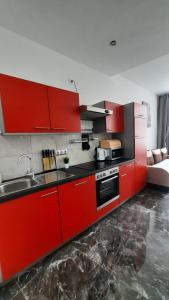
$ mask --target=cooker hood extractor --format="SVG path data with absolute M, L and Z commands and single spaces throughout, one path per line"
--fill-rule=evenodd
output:
M 90 105 L 81 105 L 80 108 L 80 114 L 81 120 L 94 120 L 105 117 L 109 115 L 112 115 L 113 113 L 113 111 L 111 110 L 105 109 Z

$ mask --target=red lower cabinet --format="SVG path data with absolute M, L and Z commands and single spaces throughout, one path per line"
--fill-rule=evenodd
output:
M 131 197 L 135 194 L 135 166 L 134 162 L 127 164 L 119 167 L 119 182 L 120 200 L 119 198 L 120 203 L 126 200 Z
M 146 138 L 139 138 L 135 139 L 135 191 L 138 192 L 143 189 L 146 184 L 147 178 L 147 170 L 146 151 Z
M 140 191 L 145 187 L 147 179 L 147 169 L 146 165 L 142 164 L 142 162 L 136 162 L 135 167 L 135 189 L 136 193 Z
M 0 204 L 0 277 L 1 281 L 7 280 L 33 263 L 57 247 L 61 242 L 61 234 L 60 219 L 58 197 L 58 193 L 57 188 L 44 189 L 46 190 L 28 195 L 6 202 Z
M 119 205 L 119 198 L 113 201 L 113 202 L 102 208 L 97 210 L 97 217 L 98 219 L 102 217 L 110 212 L 114 209 Z
M 96 195 L 95 176 L 90 176 L 85 178 L 81 179 L 59 186 L 59 198 L 60 202 L 61 220 L 63 240 L 65 241 L 71 238 L 76 235 L 83 230 L 96 221 Z

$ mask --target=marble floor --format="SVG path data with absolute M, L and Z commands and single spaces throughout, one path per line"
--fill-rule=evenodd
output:
M 146 189 L 81 235 L 34 267 L 25 274 L 16 280 L 0 290 L 0 300 L 97 300 L 131 300 L 138 299 L 169 300 L 169 193 L 162 192 L 148 188 Z

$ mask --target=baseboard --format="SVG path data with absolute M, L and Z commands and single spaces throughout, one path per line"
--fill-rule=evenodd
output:
M 167 192 L 169 192 L 169 187 L 158 185 L 150 183 L 147 183 L 147 187 L 148 187 L 156 189 Z

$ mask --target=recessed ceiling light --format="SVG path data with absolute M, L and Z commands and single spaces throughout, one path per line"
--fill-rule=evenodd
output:
M 117 42 L 116 40 L 112 40 L 110 43 L 111 46 L 116 46 Z

